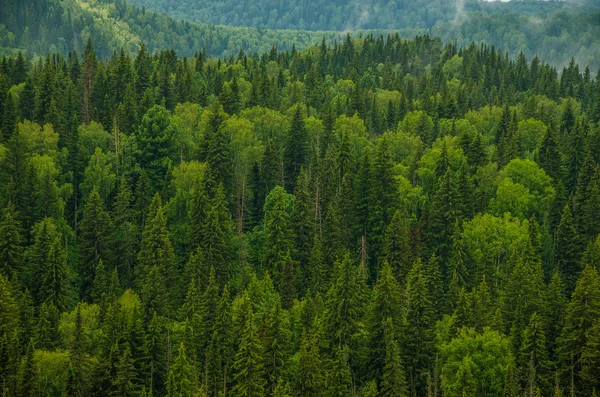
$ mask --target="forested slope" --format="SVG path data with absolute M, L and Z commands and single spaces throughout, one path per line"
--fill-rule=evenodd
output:
M 64 55 L 72 49 L 82 52 L 89 35 L 93 36 L 98 57 L 102 59 L 110 56 L 115 49 L 123 48 L 130 54 L 137 52 L 141 43 L 145 43 L 150 51 L 172 48 L 183 56 L 191 56 L 203 50 L 216 57 L 237 55 L 241 48 L 250 53 L 262 53 L 270 50 L 271 46 L 276 45 L 281 49 L 304 48 L 319 42 L 324 38 L 331 42 L 343 39 L 346 35 L 334 32 L 281 31 L 239 27 L 219 26 L 178 21 L 164 14 L 159 14 L 129 5 L 123 0 L 8 0 L 0 2 L 0 54 L 17 54 L 20 50 L 31 56 L 44 55 L 48 52 L 58 52 Z M 414 36 L 418 31 L 409 30 L 403 36 Z M 362 32 L 352 32 L 358 36 Z
M 354 31 L 358 29 L 379 29 L 398 30 L 425 29 L 432 35 L 439 36 L 445 41 L 458 41 L 460 46 L 467 45 L 472 41 L 494 45 L 516 57 L 522 50 L 529 60 L 536 54 L 557 67 L 566 66 L 573 56 L 580 64 L 590 65 L 595 70 L 600 67 L 600 6 L 594 1 L 540 1 L 534 0 L 503 2 L 493 2 L 469 0 L 403 0 L 399 1 L 379 0 L 360 1 L 354 0 L 296 0 L 292 1 L 260 0 L 209 0 L 205 1 L 185 0 L 131 0 L 133 4 L 142 5 L 157 11 L 164 11 L 177 18 L 190 21 L 237 26 L 248 26 L 271 29 L 304 29 L 312 31 Z
M 223 60 L 204 56 L 180 57 L 173 51 L 150 52 L 144 47 L 132 59 L 124 49 L 102 62 L 90 41 L 81 52 L 30 60 L 17 55 L 0 61 L 0 386 L 3 396 L 457 396 L 591 396 L 600 386 L 600 99 L 599 77 L 572 63 L 561 72 L 538 59 L 509 58 L 487 46 L 455 47 L 424 35 L 409 42 L 394 36 L 386 38 L 369 37 L 292 52 L 278 51 Z

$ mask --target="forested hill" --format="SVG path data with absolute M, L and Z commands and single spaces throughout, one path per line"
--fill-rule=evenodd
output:
M 248 26 L 271 29 L 305 29 L 311 31 L 354 31 L 358 29 L 378 29 L 399 30 L 426 29 L 432 36 L 439 36 L 445 41 L 458 40 L 459 46 L 466 46 L 472 41 L 494 45 L 515 56 L 522 51 L 530 60 L 535 54 L 558 67 L 566 66 L 573 56 L 581 65 L 589 65 L 595 70 L 600 68 L 600 5 L 595 0 L 565 1 L 531 1 L 490 2 L 475 0 L 335 0 L 243 0 L 130 0 L 133 4 L 142 5 L 157 11 L 165 11 L 170 15 L 184 20 L 238 26 Z
M 325 38 L 329 41 L 342 40 L 346 35 L 333 32 L 279 31 L 252 28 L 219 26 L 178 21 L 164 14 L 159 14 L 129 5 L 123 0 L 0 0 L 0 54 L 16 54 L 21 51 L 31 56 L 44 55 L 49 51 L 65 55 L 72 49 L 82 51 L 89 36 L 93 35 L 97 56 L 102 59 L 110 56 L 115 48 L 123 48 L 130 54 L 136 53 L 144 42 L 150 51 L 171 48 L 183 56 L 191 56 L 200 51 L 219 57 L 237 55 L 241 48 L 250 53 L 268 52 L 274 44 L 280 49 L 303 48 L 316 44 Z M 410 31 L 403 35 L 413 36 L 418 32 Z M 362 32 L 354 32 L 357 36 Z
M 163 11 L 181 19 L 206 23 L 240 26 L 249 26 L 273 29 L 327 30 L 344 31 L 351 31 L 359 29 L 387 29 L 420 28 L 429 29 L 439 22 L 443 23 L 462 18 L 473 12 L 485 14 L 503 14 L 508 13 L 525 14 L 546 14 L 562 9 L 566 3 L 562 1 L 515 1 L 510 4 L 502 3 L 493 3 L 475 0 L 399 0 L 395 1 L 385 0 L 330 0 L 246 0 L 242 1 L 228 0 L 129 0 L 133 4 L 158 11 Z M 577 5 L 570 2 L 569 7 L 580 9 Z
M 445 41 L 456 41 L 459 46 L 467 46 L 471 41 L 488 43 L 516 57 L 522 51 L 529 61 L 535 55 L 557 67 L 567 66 L 573 57 L 580 65 L 588 65 L 594 70 L 600 69 L 600 11 L 593 1 L 584 6 L 571 3 L 526 1 L 512 4 L 487 4 L 467 2 L 463 12 L 458 13 L 449 2 L 413 1 L 399 4 L 406 8 L 395 21 L 400 21 L 407 15 L 412 23 L 376 24 L 370 25 L 353 22 L 341 28 L 333 24 L 323 31 L 289 30 L 294 24 L 285 25 L 286 30 L 273 30 L 241 20 L 228 22 L 258 27 L 238 27 L 190 22 L 195 14 L 188 10 L 180 15 L 175 11 L 181 6 L 192 3 L 170 2 L 169 11 L 174 15 L 187 18 L 188 22 L 177 20 L 163 13 L 159 14 L 127 3 L 123 0 L 5 0 L 0 3 L 0 54 L 17 54 L 20 49 L 30 56 L 43 55 L 48 51 L 65 54 L 73 48 L 81 52 L 89 35 L 93 34 L 97 55 L 102 59 L 112 55 L 113 49 L 122 47 L 130 54 L 137 52 L 141 43 L 145 43 L 150 51 L 172 48 L 181 56 L 191 56 L 201 50 L 218 57 L 237 55 L 241 48 L 247 53 L 262 53 L 270 51 L 272 44 L 281 50 L 302 49 L 318 43 L 324 38 L 330 43 L 343 41 L 347 33 L 334 30 L 372 26 L 393 27 L 391 31 L 371 30 L 367 31 L 357 30 L 349 32 L 355 37 L 371 34 L 397 34 L 407 39 L 428 32 L 432 36 L 439 36 Z M 193 6 L 198 7 L 230 3 L 194 2 Z M 306 8 L 314 11 L 328 8 L 313 6 Z M 153 1 L 153 9 L 161 10 L 157 5 L 165 3 Z M 418 15 L 408 12 L 418 5 Z M 424 17 L 431 18 L 430 23 L 419 22 Z M 221 15 L 211 11 L 200 15 Z M 387 11 L 382 17 L 395 14 Z M 438 10 L 448 11 L 440 16 Z M 257 5 L 270 5 L 268 1 Z M 232 5 L 227 10 L 236 8 Z
M 488 46 L 457 47 L 423 35 L 409 42 L 394 36 L 387 39 L 371 37 L 297 51 L 271 51 L 263 56 L 242 54 L 224 60 L 203 55 L 180 57 L 170 49 L 152 54 L 144 47 L 133 57 L 116 47 L 113 57 L 100 61 L 91 40 L 81 52 L 35 58 L 5 57 L 0 63 L 0 391 L 3 396 L 236 397 L 375 397 L 442 396 L 453 397 L 592 396 L 600 387 L 600 78 L 573 62 L 561 72 L 538 59 L 510 58 Z

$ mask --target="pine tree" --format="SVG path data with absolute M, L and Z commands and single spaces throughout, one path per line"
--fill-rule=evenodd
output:
M 397 210 L 388 225 L 384 239 L 383 248 L 384 257 L 390 265 L 397 280 L 404 281 L 414 261 L 413 254 L 410 243 L 410 224 L 409 220 L 401 210 Z
M 550 282 L 547 287 L 543 307 L 543 321 L 546 327 L 545 333 L 546 333 L 547 346 L 549 353 L 549 358 L 554 362 L 558 361 L 555 355 L 557 349 L 557 345 L 564 321 L 566 308 L 568 301 L 565 295 L 566 289 L 559 272 L 555 272 Z
M 61 234 L 57 229 L 55 222 L 52 218 L 45 218 L 44 220 L 36 224 L 33 229 L 33 244 L 30 248 L 29 256 L 31 269 L 34 279 L 34 296 L 36 296 L 38 304 L 43 303 L 47 303 L 53 305 L 60 311 L 65 311 L 69 303 L 70 287 L 69 272 L 66 254 L 63 243 Z
M 22 360 L 18 375 L 17 395 L 20 397 L 32 397 L 37 395 L 38 387 L 38 383 L 36 377 L 34 358 L 35 349 L 31 340 L 27 348 L 25 355 Z
M 579 236 L 574 226 L 570 208 L 567 204 L 563 211 L 561 221 L 556 231 L 554 239 L 555 248 L 554 261 L 556 268 L 560 273 L 567 287 L 568 292 L 573 290 L 580 271 L 579 258 L 580 260 Z
M 266 219 L 265 228 L 265 243 L 264 247 L 266 268 L 270 270 L 280 289 L 283 287 L 283 281 L 284 269 L 291 261 L 292 237 L 290 227 L 290 215 L 288 211 L 288 201 L 293 197 L 286 193 L 282 187 L 278 186 L 270 192 L 265 205 L 265 215 Z
M 314 204 L 314 198 L 311 193 L 309 176 L 305 168 L 301 168 L 297 183 L 294 205 L 290 219 L 291 224 L 295 226 L 295 232 L 293 256 L 298 260 L 297 272 L 299 276 L 299 281 L 300 293 L 304 293 L 310 286 L 309 265 L 310 257 L 310 253 L 314 243 L 315 226 L 315 215 L 313 210 Z
M 375 259 L 379 259 L 382 251 L 385 231 L 397 207 L 396 199 L 397 191 L 397 184 L 393 174 L 393 164 L 388 142 L 384 137 L 379 140 L 376 148 L 374 160 L 372 164 L 371 187 L 369 197 L 369 225 L 370 233 L 367 237 L 369 243 L 371 256 Z M 370 276 L 373 277 L 378 269 L 376 266 Z
M 520 360 L 520 367 L 524 375 L 523 379 L 527 390 L 531 393 L 537 388 L 546 391 L 550 391 L 550 362 L 547 356 L 546 338 L 543 323 L 541 318 L 535 311 L 531 317 L 527 326 L 523 332 L 522 343 L 519 352 Z
M 167 346 L 164 326 L 155 311 L 149 321 L 144 350 L 148 357 L 148 363 L 149 373 L 146 381 L 148 385 L 149 395 L 165 395 L 166 391 L 167 370 L 168 366 L 167 357 Z
M 232 184 L 232 177 L 233 173 L 229 151 L 230 145 L 230 137 L 224 129 L 220 128 L 226 117 L 221 105 L 217 100 L 210 110 L 208 122 L 208 129 L 205 135 L 203 145 L 206 162 L 209 168 L 209 177 L 216 186 L 220 183 L 222 183 L 226 192 L 230 191 Z
M 184 342 L 181 342 L 179 346 L 178 352 L 169 372 L 167 386 L 167 397 L 191 397 L 196 395 L 197 384 L 194 375 L 194 369 L 187 356 Z
M 238 351 L 235 356 L 235 360 L 233 366 L 233 373 L 234 385 L 231 391 L 231 395 L 235 397 L 255 397 L 263 396 L 265 392 L 264 365 L 262 358 L 263 351 L 263 347 L 260 342 L 254 322 L 252 318 L 252 312 L 250 312 L 246 321 L 246 325 L 242 331 L 240 345 Z
M 300 106 L 296 106 L 292 118 L 284 153 L 284 162 L 285 184 L 287 192 L 294 192 L 299 173 L 301 168 L 306 165 L 308 158 L 308 139 L 303 114 Z
M 542 141 L 538 157 L 539 164 L 543 168 L 547 175 L 551 177 L 555 185 L 559 183 L 562 179 L 562 169 L 560 161 L 561 157 L 559 152 L 558 145 L 553 126 L 550 125 L 546 132 Z
M 231 242 L 233 238 L 233 227 L 230 214 L 227 205 L 223 184 L 220 182 L 210 203 L 210 208 L 206 214 L 202 227 L 202 232 L 203 240 L 199 242 L 199 247 L 201 247 L 204 260 L 214 266 L 216 276 L 219 284 L 223 284 L 227 282 L 233 273 L 230 267 L 231 257 Z
M 448 273 L 446 280 L 449 280 L 448 285 L 448 296 L 449 298 L 448 307 L 453 308 L 458 301 L 458 297 L 461 289 L 469 288 L 471 284 L 470 279 L 470 273 L 468 265 L 468 259 L 460 226 L 457 219 L 455 222 L 454 232 L 452 236 L 452 252 L 449 262 Z
M 405 293 L 406 299 L 404 327 L 404 343 L 403 350 L 405 355 L 411 386 L 416 393 L 420 395 L 425 389 L 426 380 L 422 375 L 428 372 L 433 361 L 434 343 L 433 325 L 435 320 L 428 282 L 422 261 L 417 259 L 409 273 Z
M 135 134 L 138 147 L 137 158 L 140 165 L 147 173 L 150 185 L 153 191 L 159 191 L 163 188 L 165 181 L 165 176 L 171 167 L 177 156 L 177 134 L 175 126 L 171 123 L 168 111 L 162 106 L 155 105 L 146 112 Z
M 392 319 L 388 317 L 384 321 L 382 325 L 384 329 L 385 359 L 385 365 L 382 372 L 381 389 L 380 396 L 387 397 L 404 397 L 409 395 L 404 368 L 401 360 L 399 344 L 396 340 Z
M 385 363 L 386 351 L 386 344 L 384 324 L 387 319 L 392 319 L 391 329 L 388 331 L 394 331 L 395 336 L 401 325 L 400 288 L 392 273 L 391 266 L 386 262 L 384 262 L 379 279 L 375 286 L 371 302 L 367 312 L 367 323 L 369 330 L 368 357 L 368 370 L 370 379 L 380 380 Z
M 564 326 L 558 342 L 558 353 L 561 365 L 560 369 L 564 372 L 570 369 L 573 373 L 573 381 L 577 390 L 581 390 L 582 386 L 581 378 L 581 355 L 588 339 L 588 332 L 591 328 L 596 320 L 600 317 L 600 277 L 597 270 L 588 265 L 583 271 L 576 285 L 566 311 Z
M 324 386 L 324 377 L 319 349 L 315 337 L 310 335 L 305 332 L 302 336 L 300 346 L 297 371 L 294 377 L 295 382 L 294 395 L 301 397 L 318 397 L 322 395 L 322 390 Z
M 112 258 L 110 250 L 111 246 L 110 235 L 111 223 L 110 216 L 105 210 L 103 201 L 100 196 L 98 188 L 95 185 L 84 207 L 84 215 L 81 223 L 79 236 L 80 242 L 80 256 L 78 262 L 79 274 L 82 280 L 81 289 L 81 296 L 85 299 L 89 299 L 92 285 L 95 277 L 95 271 L 100 259 L 107 261 Z
M 348 362 L 348 357 L 347 346 L 338 346 L 335 350 L 335 355 L 331 363 L 331 368 L 327 372 L 325 384 L 327 385 L 326 392 L 323 394 L 328 397 L 345 397 L 351 394 L 352 384 L 352 374 Z
M 588 330 L 586 344 L 582 350 L 581 360 L 582 366 L 581 377 L 586 393 L 594 392 L 600 390 L 600 320 L 596 320 L 592 327 Z
M 156 310 L 159 315 L 168 315 L 168 309 L 172 303 L 173 289 L 178 276 L 175 266 L 174 252 L 167 227 L 167 221 L 163 211 L 162 203 L 158 192 L 154 197 L 148 211 L 148 220 L 144 229 L 141 244 L 141 248 L 138 254 L 138 280 L 141 287 L 140 295 L 149 314 Z
M 347 345 L 353 347 L 354 337 L 361 327 L 360 320 L 363 310 L 362 306 L 363 302 L 362 297 L 360 293 L 362 286 L 357 274 L 357 269 L 352 263 L 348 253 L 343 260 L 337 262 L 334 266 L 334 273 L 332 282 L 327 294 L 326 307 L 323 316 L 324 337 L 329 346 L 332 351 L 337 346 L 343 346 Z
M 137 376 L 129 344 L 126 344 L 116 366 L 116 378 L 112 381 L 113 389 L 110 395 L 122 397 L 134 397 L 138 395 L 136 384 L 136 380 Z
M 18 219 L 18 215 L 13 204 L 10 200 L 3 212 L 0 222 L 0 273 L 12 278 L 16 274 L 22 270 L 22 257 L 23 251 L 21 233 L 21 225 Z

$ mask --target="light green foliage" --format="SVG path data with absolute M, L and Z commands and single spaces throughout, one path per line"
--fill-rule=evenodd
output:
M 465 328 L 460 331 L 457 337 L 441 348 L 441 353 L 444 359 L 441 378 L 442 386 L 447 396 L 499 396 L 503 394 L 506 372 L 513 359 L 510 349 L 510 343 L 508 338 L 498 332 L 487 329 L 481 334 L 471 329 Z

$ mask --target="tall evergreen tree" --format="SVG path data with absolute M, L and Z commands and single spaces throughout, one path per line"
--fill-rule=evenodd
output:
M 296 106 L 293 113 L 288 137 L 284 151 L 284 162 L 285 186 L 287 191 L 291 192 L 295 191 L 296 182 L 301 169 L 308 162 L 308 138 L 303 114 L 300 106 Z

